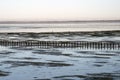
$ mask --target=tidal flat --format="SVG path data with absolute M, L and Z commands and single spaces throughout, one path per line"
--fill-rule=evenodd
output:
M 49 80 L 119 80 L 120 78 L 120 51 L 118 50 L 99 50 L 91 49 L 91 50 L 75 48 L 47 48 L 31 47 L 25 48 L 27 47 L 20 47 L 0 46 L 0 80 Z M 60 33 L 62 32 L 54 33 L 0 33 L 0 39 L 11 40 L 29 40 L 48 41 L 110 41 L 119 42 L 120 40 L 120 31 L 97 31 L 93 32 L 66 32 Z

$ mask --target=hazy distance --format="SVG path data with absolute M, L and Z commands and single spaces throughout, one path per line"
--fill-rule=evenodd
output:
M 120 0 L 0 0 L 0 21 L 47 21 L 51 20 L 53 21 L 58 20 L 62 21 L 60 20 L 116 20 L 120 19 Z

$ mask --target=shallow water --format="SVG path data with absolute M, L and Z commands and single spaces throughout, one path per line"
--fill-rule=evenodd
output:
M 106 22 L 102 21 L 104 22 L 95 21 L 91 22 L 87 21 L 89 22 L 79 22 L 75 23 L 77 22 L 71 23 L 35 23 L 37 24 L 29 23 L 15 23 L 17 24 L 13 23 L 9 24 L 9 23 L 0 24 L 0 32 L 67 32 L 82 31 L 99 31 L 114 30 L 120 30 L 120 21 Z
M 66 80 L 64 79 L 73 80 L 119 80 L 120 76 L 120 52 L 118 51 L 90 51 L 86 50 L 82 51 L 78 49 L 43 49 L 33 48 L 28 49 L 18 48 L 20 49 L 13 48 L 1 47 L 0 54 L 0 80 L 22 80 L 20 79 L 27 80 L 44 80 L 42 79 L 51 80 Z
M 0 80 L 48 80 L 119 80 L 120 78 L 120 51 L 114 50 L 108 51 L 110 50 L 103 50 L 105 51 L 99 50 L 90 50 L 75 48 L 49 48 L 47 49 L 35 47 L 27 47 L 29 48 L 21 47 L 5 47 L 1 46 L 0 49 Z M 0 39 L 19 40 L 43 40 L 50 41 L 54 40 L 59 41 L 79 41 L 77 40 L 86 41 L 120 41 L 120 36 L 119 31 L 115 31 L 111 32 L 93 32 L 87 33 L 89 32 L 84 33 L 78 32 L 80 33 L 46 33 L 42 34 L 38 33 L 1 33 L 0 35 Z

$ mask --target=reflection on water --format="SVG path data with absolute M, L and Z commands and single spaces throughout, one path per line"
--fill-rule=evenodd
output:
M 119 69 L 120 63 L 120 56 L 119 51 L 81 51 L 78 49 L 37 49 L 26 50 L 16 49 L 12 49 L 5 47 L 1 47 L 0 54 L 1 58 L 0 59 L 0 80 L 18 80 L 22 79 L 29 80 L 37 80 L 41 79 L 56 80 L 95 80 L 119 80 L 120 76 L 120 67 Z M 30 77 L 27 77 L 28 76 Z
M 72 31 L 96 31 L 111 30 L 120 30 L 120 21 L 116 22 L 117 21 L 109 22 L 103 22 L 105 21 L 101 22 L 97 21 L 89 22 L 90 21 L 86 22 L 73 22 L 69 23 L 71 22 L 67 23 L 53 23 L 55 22 L 51 23 L 35 23 L 37 24 L 29 23 L 19 23 L 21 24 L 17 23 L 18 24 L 13 23 L 9 24 L 9 23 L 0 24 L 0 32 L 61 32 L 66 31 L 64 32 L 69 31 L 67 32 Z
M 0 80 L 48 80 L 119 80 L 120 78 L 120 51 L 111 51 L 89 50 L 72 49 L 54 48 L 49 48 L 47 49 L 35 47 L 28 48 L 22 47 L 15 48 L 9 47 L 5 46 L 7 47 L 0 47 Z M 8 33 L 2 33 L 0 34 L 0 38 L 5 39 L 16 40 L 59 40 L 57 41 L 63 40 L 67 40 L 71 41 L 75 40 L 90 41 L 119 41 L 120 39 L 119 34 L 120 32 L 101 32 L 95 33 L 97 32 L 93 32 L 89 33 L 60 33 L 56 34 L 51 33 L 47 34 L 33 33 L 12 33 L 6 34 Z

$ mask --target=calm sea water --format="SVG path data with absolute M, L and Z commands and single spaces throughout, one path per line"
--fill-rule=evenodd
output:
M 120 78 L 120 51 L 116 50 L 103 50 L 105 51 L 99 50 L 94 50 L 78 49 L 70 48 L 72 49 L 60 48 L 51 48 L 47 49 L 35 47 L 28 48 L 22 47 L 17 48 L 13 47 L 11 47 L 5 46 L 7 47 L 0 46 L 0 80 L 119 80 Z M 118 31 L 114 31 L 112 32 L 98 32 L 84 33 L 78 32 L 80 33 L 56 33 L 52 34 L 28 33 L 13 33 L 15 34 L 0 33 L 0 39 L 15 40 L 31 40 L 56 41 L 108 41 L 115 41 L 119 42 L 120 40 L 120 32 Z M 25 31 L 32 32 L 36 31 L 40 32 L 45 31 L 45 32 L 52 31 L 73 31 L 92 30 L 90 31 L 97 30 L 111 30 L 115 29 L 116 30 L 120 30 L 120 23 L 79 23 L 75 24 L 0 24 L 0 32 L 14 32 L 18 31 L 21 32 Z
M 55 32 L 70 31 L 94 31 L 109 30 L 120 30 L 120 22 L 85 22 L 87 23 L 83 22 L 79 22 L 81 23 L 59 23 L 61 24 L 57 23 L 49 23 L 51 24 L 45 23 L 43 23 L 39 24 L 41 23 L 34 24 L 28 23 L 30 24 L 0 24 L 0 32 Z

